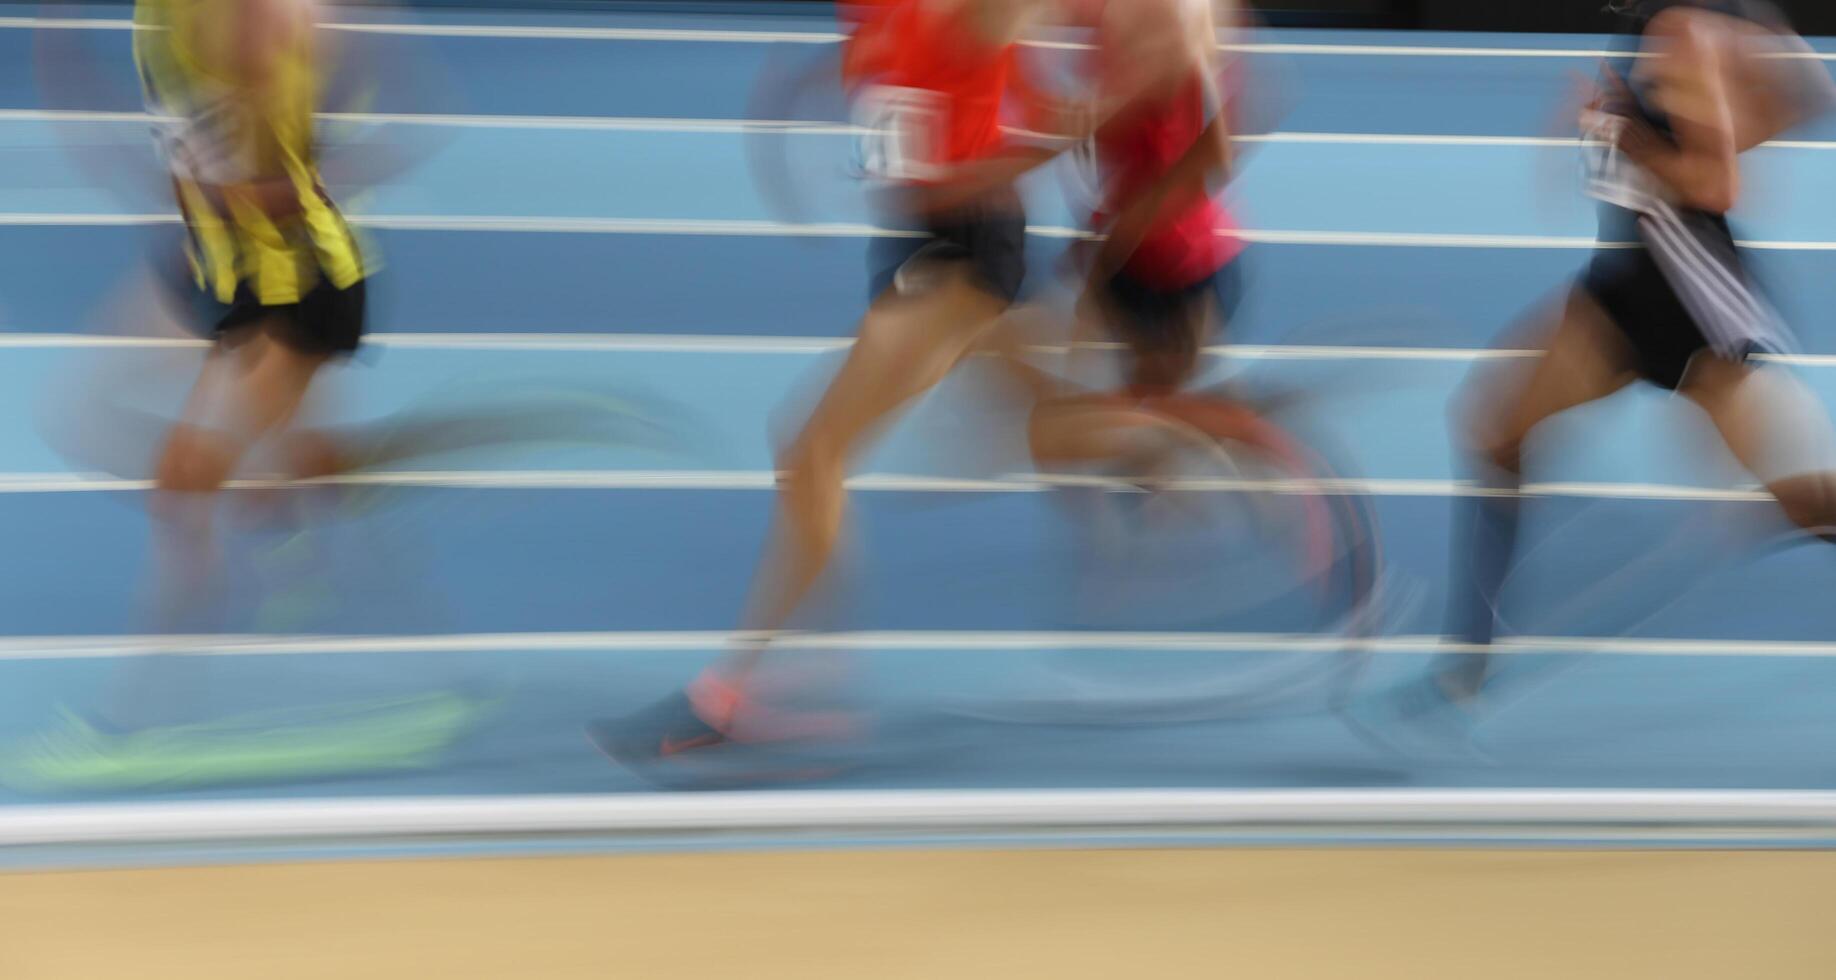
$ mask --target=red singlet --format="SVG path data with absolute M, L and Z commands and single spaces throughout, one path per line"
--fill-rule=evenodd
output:
M 1097 133 L 1098 164 L 1110 195 L 1095 220 L 1101 223 L 1176 164 L 1196 142 L 1209 123 L 1203 79 L 1196 75 L 1171 98 L 1158 104 L 1141 104 L 1126 109 Z M 1219 233 L 1236 229 L 1227 208 L 1199 188 L 1175 188 L 1160 221 L 1149 230 L 1124 267 L 1129 276 L 1147 285 L 1172 289 L 1184 289 L 1212 275 L 1243 251 L 1240 238 Z
M 986 157 L 1004 142 L 1001 125 L 1004 99 L 1014 72 L 1016 45 L 992 46 L 962 23 L 962 16 L 938 12 L 930 0 L 874 0 L 866 5 L 844 53 L 844 81 L 852 91 L 868 85 L 920 91 L 931 96 L 915 117 L 909 113 L 901 124 L 924 126 L 925 164 L 945 166 Z

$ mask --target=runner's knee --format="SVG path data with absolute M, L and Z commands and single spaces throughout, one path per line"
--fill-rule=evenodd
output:
M 1456 403 L 1450 422 L 1457 448 L 1468 458 L 1481 461 L 1504 473 L 1514 475 L 1521 474 L 1523 463 L 1524 436 L 1494 413 L 1462 411 L 1464 406 Z
M 210 493 L 219 490 L 228 479 L 235 464 L 235 454 L 223 442 L 189 426 L 175 427 L 162 449 L 155 468 L 155 488 L 162 491 L 192 493 Z
M 778 466 L 780 487 L 787 494 L 801 500 L 815 500 L 832 495 L 838 496 L 844 491 L 845 463 L 841 448 L 835 439 L 819 433 L 807 433 L 780 457 Z
M 797 547 L 811 552 L 824 553 L 834 547 L 840 536 L 846 508 L 845 469 L 841 455 L 829 448 L 829 444 L 819 440 L 803 440 L 781 458 L 779 469 L 780 507 Z
M 1801 528 L 1825 534 L 1836 534 L 1836 472 L 1822 472 L 1784 478 L 1769 485 L 1768 490 L 1776 499 L 1790 521 Z

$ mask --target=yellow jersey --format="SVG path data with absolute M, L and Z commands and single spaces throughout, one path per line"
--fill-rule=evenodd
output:
M 364 278 L 366 269 L 356 237 L 326 192 L 314 159 L 314 113 L 319 97 L 319 77 L 309 25 L 264 68 L 265 84 L 256 87 L 240 78 L 236 11 L 242 0 L 136 0 L 134 54 L 161 146 L 170 167 L 188 235 L 188 250 L 197 284 L 222 303 L 231 303 L 243 286 L 263 307 L 295 304 L 322 281 L 344 290 Z M 291 187 L 289 207 L 263 207 L 254 189 L 257 183 Z

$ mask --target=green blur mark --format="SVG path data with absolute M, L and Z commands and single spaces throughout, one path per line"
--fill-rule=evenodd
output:
M 0 783 L 25 792 L 89 792 L 189 788 L 239 782 L 286 780 L 368 772 L 425 769 L 437 765 L 445 751 L 490 713 L 494 703 L 449 692 L 434 693 L 241 715 L 215 722 L 145 729 L 117 734 L 103 731 L 67 710 L 61 726 L 27 739 L 0 757 Z

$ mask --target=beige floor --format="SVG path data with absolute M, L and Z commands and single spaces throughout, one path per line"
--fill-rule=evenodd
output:
M 1836 980 L 1836 854 L 1208 850 L 1174 851 L 799 853 L 382 862 L 0 875 L 0 978 L 7 980 L 368 978 L 662 978 L 899 980 L 903 978 L 1411 978 L 1715 978 L 1719 980 Z

